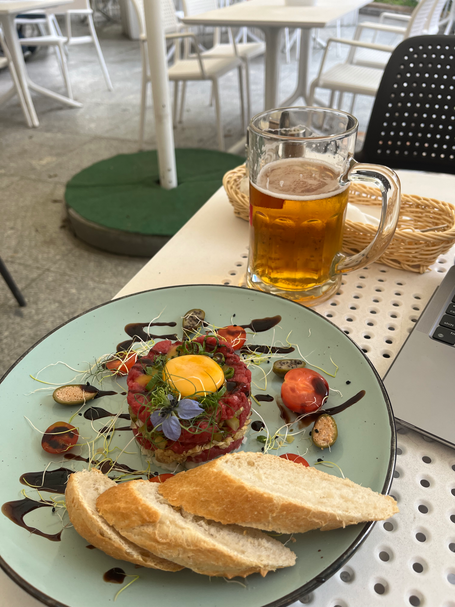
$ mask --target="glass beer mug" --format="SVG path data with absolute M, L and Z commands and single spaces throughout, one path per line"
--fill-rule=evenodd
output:
M 358 163 L 353 159 L 358 122 L 354 116 L 338 110 L 306 107 L 273 109 L 252 118 L 248 131 L 248 163 L 250 186 L 250 242 L 247 281 L 249 287 L 276 294 L 306 305 L 318 304 L 328 298 L 338 289 L 342 274 L 356 270 L 378 259 L 391 241 L 397 224 L 400 205 L 400 184 L 398 176 L 390 169 L 381 166 Z M 343 227 L 347 208 L 349 185 L 356 182 L 367 183 L 378 187 L 382 195 L 382 211 L 378 230 L 373 240 L 363 251 L 351 256 L 342 254 Z

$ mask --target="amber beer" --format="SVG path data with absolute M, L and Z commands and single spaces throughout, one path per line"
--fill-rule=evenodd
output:
M 250 274 L 255 275 L 266 284 L 285 291 L 308 289 L 329 281 L 333 275 L 332 264 L 342 246 L 343 223 L 348 200 L 348 186 L 340 187 L 338 176 L 329 164 L 304 158 L 290 158 L 271 162 L 263 167 L 256 180 L 256 184 L 250 183 Z

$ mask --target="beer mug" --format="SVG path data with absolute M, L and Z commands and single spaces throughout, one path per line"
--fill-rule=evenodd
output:
M 398 176 L 390 169 L 381 166 L 356 163 L 354 153 L 358 122 L 355 117 L 345 112 L 331 109 L 304 107 L 274 109 L 257 115 L 251 120 L 248 131 L 248 165 L 250 188 L 250 242 L 247 281 L 249 287 L 279 295 L 309 306 L 319 303 L 327 299 L 338 289 L 342 274 L 356 270 L 378 259 L 391 241 L 397 224 L 400 205 L 400 184 Z M 347 208 L 349 185 L 356 182 L 367 183 L 378 187 L 382 195 L 382 210 L 377 233 L 372 241 L 363 251 L 351 256 L 342 254 L 343 227 Z

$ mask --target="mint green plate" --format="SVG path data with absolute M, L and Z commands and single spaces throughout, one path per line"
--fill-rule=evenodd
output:
M 159 321 L 178 323 L 175 328 L 153 327 L 154 334 L 180 333 L 181 317 L 192 308 L 204 308 L 208 323 L 218 326 L 233 324 L 246 325 L 255 319 L 279 315 L 283 318 L 274 329 L 248 336 L 248 343 L 274 345 L 298 344 L 301 353 L 314 365 L 332 373 L 339 367 L 335 377 L 325 375 L 332 389 L 326 407 L 336 407 L 364 389 L 366 394 L 360 401 L 336 416 L 340 437 L 330 452 L 317 450 L 308 438 L 309 428 L 289 444 L 272 453 L 300 453 L 313 465 L 319 458 L 333 462 L 340 467 L 320 466 L 323 471 L 340 476 L 340 468 L 347 478 L 385 494 L 390 488 L 395 459 L 396 440 L 392 411 L 385 390 L 375 370 L 363 354 L 343 332 L 313 311 L 276 296 L 235 287 L 193 285 L 173 287 L 144 292 L 107 303 L 76 318 L 56 330 L 38 343 L 13 366 L 0 383 L 3 423 L 0 457 L 2 464 L 1 503 L 22 499 L 21 489 L 34 499 L 40 499 L 36 491 L 20 484 L 19 479 L 22 473 L 63 468 L 82 469 L 86 463 L 47 454 L 41 448 L 41 432 L 56 421 L 68 421 L 77 408 L 61 406 L 53 401 L 51 387 L 31 379 L 32 375 L 44 381 L 70 384 L 76 373 L 62 364 L 47 366 L 62 361 L 74 369 L 85 369 L 99 357 L 115 350 L 117 344 L 127 338 L 123 328 L 129 323 L 151 321 L 160 315 Z M 137 580 L 117 597 L 117 605 L 156 605 L 162 607 L 286 606 L 317 587 L 332 575 L 349 559 L 371 530 L 371 523 L 328 532 L 317 531 L 295 536 L 296 542 L 288 544 L 298 557 L 296 566 L 270 573 L 264 579 L 258 575 L 249 576 L 244 584 L 230 583 L 220 578 L 209 578 L 188 571 L 165 573 L 114 560 L 97 550 L 87 549 L 87 542 L 70 527 L 64 529 L 60 541 L 52 541 L 28 532 L 1 514 L 0 519 L 1 555 L 0 566 L 24 589 L 47 605 L 57 607 L 112 606 L 116 592 L 139 575 Z M 62 529 L 61 509 L 41 508 L 27 515 L 27 524 L 47 533 L 55 534 Z M 253 369 L 252 394 L 268 394 L 279 398 L 281 381 L 270 373 L 266 390 L 262 379 L 271 366 L 265 362 Z M 253 405 L 273 432 L 284 424 L 276 400 Z M 105 396 L 89 403 L 113 412 L 126 411 L 125 395 Z M 135 469 L 144 469 L 145 463 L 133 441 L 118 461 Z M 95 436 L 92 427 L 101 428 L 110 418 L 91 422 L 77 415 L 74 422 L 85 439 Z M 103 575 L 114 567 L 120 567 L 128 576 L 121 586 L 104 581 Z M 242 449 L 256 452 L 262 445 L 256 439 L 258 433 L 250 429 Z M 114 445 L 124 447 L 131 438 L 129 430 L 114 434 Z M 103 390 L 120 390 L 111 379 L 103 383 Z M 87 458 L 87 451 L 79 447 L 72 452 Z M 43 499 L 60 496 L 42 491 Z M 120 419 L 118 427 L 129 423 Z M 69 522 L 64 514 L 63 525 Z M 291 356 L 299 357 L 297 349 Z

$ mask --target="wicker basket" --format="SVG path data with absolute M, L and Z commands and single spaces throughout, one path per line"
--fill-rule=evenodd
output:
M 445 254 L 455 243 L 455 207 L 448 203 L 415 195 L 402 194 L 400 216 L 395 234 L 388 248 L 378 261 L 394 268 L 423 273 L 434 263 L 441 254 Z M 246 173 L 245 164 L 226 173 L 223 182 L 227 195 L 234 209 L 235 215 L 249 221 L 249 197 L 240 190 L 240 184 Z M 365 248 L 373 238 L 377 228 L 368 224 L 346 221 L 343 243 L 343 252 L 351 254 L 358 252 Z M 349 190 L 349 203 L 380 207 L 382 203 L 378 189 L 360 184 L 353 184 Z

